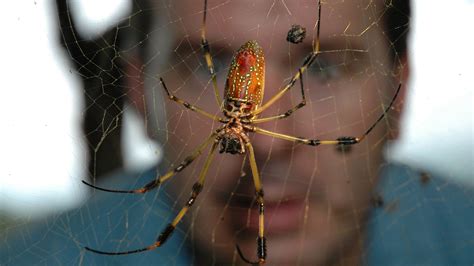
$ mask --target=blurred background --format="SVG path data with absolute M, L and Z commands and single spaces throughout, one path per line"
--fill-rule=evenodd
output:
M 108 88 L 100 87 L 101 98 L 90 94 L 84 96 L 81 80 L 81 71 L 76 71 L 74 64 L 81 65 L 90 62 L 70 61 L 73 56 L 60 46 L 59 22 L 54 1 L 5 1 L 0 4 L 0 22 L 3 36 L 0 44 L 2 81 L 0 113 L 0 214 L 7 222 L 9 217 L 32 219 L 45 215 L 74 208 L 87 198 L 88 189 L 79 180 L 98 177 L 121 170 L 132 171 L 151 167 L 159 161 L 161 153 L 159 144 L 147 138 L 142 121 L 132 108 L 127 108 L 120 95 L 103 93 Z M 387 160 L 408 165 L 420 171 L 444 177 L 451 181 L 474 186 L 473 83 L 472 64 L 474 60 L 474 37 L 471 33 L 474 25 L 474 1 L 454 0 L 447 3 L 440 1 L 413 1 L 411 34 L 409 38 L 411 73 L 402 120 L 402 130 L 398 139 L 389 145 L 386 154 Z M 70 16 L 75 17 L 80 40 L 107 41 L 99 37 L 131 14 L 132 2 L 125 0 L 75 0 L 69 2 Z M 98 66 L 99 71 L 93 75 L 102 81 L 115 70 L 102 66 Z M 88 122 L 84 124 L 84 117 L 89 117 Z M 90 117 L 94 112 L 97 117 Z M 97 81 L 90 79 L 91 84 Z

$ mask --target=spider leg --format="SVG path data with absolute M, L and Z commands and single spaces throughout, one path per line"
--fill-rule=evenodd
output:
M 297 80 L 302 78 L 302 74 L 309 68 L 316 58 L 320 53 L 320 28 L 321 6 L 321 1 L 319 0 L 318 3 L 318 11 L 317 28 L 316 39 L 313 44 L 313 49 L 310 53 L 306 58 L 302 66 L 298 70 L 298 71 L 291 79 L 285 87 L 284 87 L 261 107 L 253 111 L 251 115 L 258 115 L 272 105 L 278 100 L 287 92 L 293 87 Z
M 179 212 L 175 217 L 171 223 L 169 223 L 161 233 L 155 243 L 146 247 L 134 250 L 129 251 L 117 252 L 107 252 L 94 249 L 87 247 L 85 249 L 92 252 L 107 255 L 124 255 L 141 252 L 145 251 L 152 250 L 164 244 L 174 231 L 177 225 L 181 220 L 194 203 L 197 197 L 202 190 L 207 172 L 212 161 L 214 153 L 219 142 L 219 139 L 216 138 L 208 154 L 207 158 L 203 167 L 201 171 L 197 182 L 193 185 L 191 195 L 183 208 Z
M 331 140 L 309 139 L 301 137 L 297 137 L 285 134 L 275 132 L 256 127 L 248 127 L 249 130 L 256 133 L 273 137 L 303 144 L 312 146 L 327 145 L 350 145 L 359 143 L 361 140 L 361 138 L 355 137 L 342 137 L 335 140 Z
M 237 244 L 236 245 L 237 250 L 239 255 L 245 262 L 253 265 L 257 265 L 264 264 L 267 255 L 266 252 L 266 239 L 264 236 L 264 193 L 262 187 L 261 179 L 260 179 L 257 166 L 253 148 L 252 144 L 248 140 L 245 144 L 249 155 L 249 159 L 255 188 L 257 200 L 259 207 L 259 230 L 257 240 L 257 253 L 258 261 L 253 262 L 245 258 L 245 257 Z
M 211 76 L 212 81 L 212 85 L 214 89 L 215 98 L 218 105 L 222 112 L 224 110 L 222 98 L 220 97 L 217 85 L 217 82 L 215 70 L 212 57 L 210 53 L 210 47 L 206 37 L 206 28 L 207 6 L 207 0 L 204 0 L 204 8 L 202 25 L 201 30 L 201 45 L 209 72 Z
M 401 84 L 399 84 L 395 94 L 392 99 L 389 105 L 373 124 L 361 135 L 357 137 L 352 136 L 346 137 L 341 137 L 335 140 L 328 140 L 310 139 L 292 136 L 280 133 L 270 131 L 256 127 L 247 125 L 245 126 L 248 130 L 256 133 L 278 138 L 290 141 L 301 143 L 307 145 L 315 146 L 322 145 L 352 145 L 360 143 L 375 127 L 386 115 L 391 108 L 401 89 Z
M 121 190 L 109 189 L 96 186 L 89 183 L 83 180 L 82 179 L 82 183 L 95 189 L 108 192 L 119 193 L 129 193 L 142 194 L 147 192 L 159 186 L 164 182 L 175 175 L 181 171 L 194 161 L 198 157 L 211 141 L 216 140 L 217 133 L 222 129 L 218 129 L 207 138 L 201 145 L 196 148 L 192 154 L 187 157 L 176 167 L 165 174 L 157 177 L 152 181 L 148 183 L 144 186 L 140 188 L 131 190 Z
M 253 123 L 259 123 L 266 122 L 274 120 L 281 119 L 288 117 L 294 112 L 299 109 L 305 106 L 306 105 L 306 101 L 304 91 L 303 80 L 302 76 L 301 69 L 299 69 L 301 78 L 300 79 L 300 83 L 302 99 L 300 103 L 295 106 L 284 113 L 274 116 L 262 118 L 254 119 L 250 121 Z
M 213 115 L 207 112 L 196 106 L 192 105 L 189 103 L 171 94 L 164 81 L 160 76 L 160 81 L 163 87 L 163 88 L 167 94 L 169 99 L 178 103 L 182 105 L 188 109 L 196 112 L 203 115 L 216 121 L 223 122 L 225 121 L 221 118 L 215 115 Z

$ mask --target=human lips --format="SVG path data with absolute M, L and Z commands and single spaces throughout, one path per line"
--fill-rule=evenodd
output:
M 300 227 L 303 215 L 304 207 L 305 205 L 303 200 L 299 199 L 292 200 L 286 200 L 267 202 L 265 205 L 266 231 L 276 234 L 291 231 L 295 231 Z M 249 227 L 253 230 L 258 228 L 257 219 L 257 215 L 256 211 L 252 211 L 251 219 L 256 222 L 251 223 Z
M 265 220 L 265 232 L 274 234 L 286 233 L 298 230 L 302 222 L 305 205 L 305 198 L 288 195 L 278 199 L 264 200 L 265 208 L 264 216 Z M 234 228 L 238 230 L 248 230 L 253 232 L 257 232 L 259 228 L 258 220 L 259 212 L 254 200 L 247 196 L 248 197 L 236 196 L 242 198 L 233 202 L 235 203 L 229 205 L 231 220 Z
M 299 232 L 302 227 L 305 210 L 307 206 L 319 206 L 322 194 L 321 188 L 311 186 L 309 182 L 311 174 L 306 171 L 293 171 L 289 172 L 286 165 L 283 161 L 284 156 L 280 156 L 265 167 L 262 188 L 264 192 L 264 207 L 265 234 L 277 235 L 281 233 Z M 240 234 L 240 237 L 254 237 L 258 231 L 259 211 L 256 201 L 254 182 L 249 169 L 243 169 L 246 174 L 242 176 L 236 184 L 228 182 L 216 187 L 214 193 L 216 200 L 225 211 L 223 218 L 234 233 L 239 232 L 248 232 Z M 260 165 L 265 164 L 260 161 Z

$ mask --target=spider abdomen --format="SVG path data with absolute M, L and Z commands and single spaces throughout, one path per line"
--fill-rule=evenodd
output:
M 248 41 L 234 54 L 227 77 L 224 95 L 226 103 L 233 101 L 244 102 L 248 104 L 251 110 L 255 110 L 262 103 L 264 90 L 264 82 L 265 64 L 263 50 L 256 41 Z

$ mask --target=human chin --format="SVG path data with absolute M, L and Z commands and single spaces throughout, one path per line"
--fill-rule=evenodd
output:
M 326 206 L 319 201 L 313 202 L 312 201 L 305 204 L 303 212 L 303 221 L 298 223 L 298 227 L 291 230 L 276 230 L 281 228 L 272 227 L 270 220 L 268 227 L 267 242 L 268 253 L 267 262 L 270 265 L 326 265 L 339 259 L 348 247 L 353 246 L 354 242 L 357 237 L 356 230 L 346 230 L 352 227 L 353 220 L 345 216 L 336 215 Z M 256 231 L 251 225 L 246 229 L 241 229 L 238 234 L 237 240 L 244 253 L 251 258 L 255 255 L 256 249 Z

